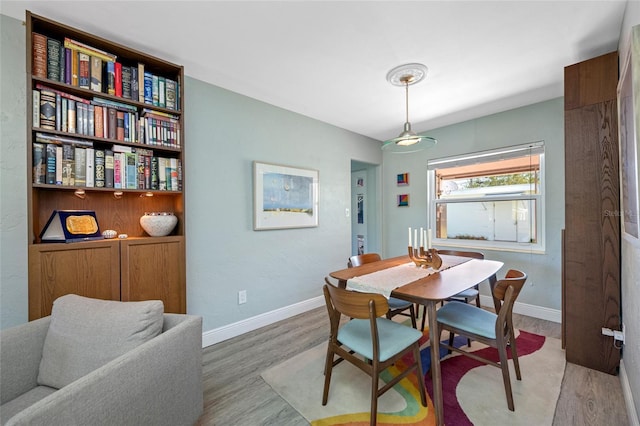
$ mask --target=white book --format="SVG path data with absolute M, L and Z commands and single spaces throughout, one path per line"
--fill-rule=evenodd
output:
M 86 148 L 86 177 L 85 175 L 86 182 L 86 187 L 95 187 L 95 175 L 94 164 L 95 152 L 94 148 Z
M 178 178 L 177 159 L 175 158 L 170 158 L 171 182 L 171 190 L 176 191 L 178 190 Z M 169 187 L 168 183 L 167 186 Z
M 168 190 L 166 170 L 167 164 L 167 158 L 162 157 L 158 157 L 158 171 L 159 189 L 162 190 Z
M 62 146 L 56 146 L 56 178 L 55 180 L 57 185 L 62 185 L 62 166 L 63 150 Z

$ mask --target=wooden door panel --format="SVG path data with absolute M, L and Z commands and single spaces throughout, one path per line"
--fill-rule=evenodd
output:
M 135 301 L 155 299 L 162 300 L 165 308 L 165 312 L 180 313 L 186 313 L 186 304 L 184 244 L 184 237 L 176 236 L 174 237 L 159 237 L 122 241 L 121 256 L 122 275 L 121 280 L 123 301 Z
M 29 320 L 37 319 L 51 314 L 53 301 L 60 296 L 71 293 L 83 296 L 108 300 L 120 300 L 120 271 L 119 246 L 118 241 L 104 241 L 85 242 L 76 244 L 41 244 L 29 246 Z

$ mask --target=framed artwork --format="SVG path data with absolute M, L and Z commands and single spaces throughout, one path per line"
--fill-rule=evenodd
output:
M 317 170 L 299 168 L 281 165 L 271 164 L 253 161 L 254 181 L 254 230 L 262 230 L 313 227 L 318 227 L 318 186 L 319 174 Z
M 360 255 L 365 253 L 365 239 L 364 235 L 357 234 L 357 254 Z
M 640 59 L 635 51 L 640 40 L 633 40 L 637 37 L 638 29 L 632 33 L 631 45 L 618 84 L 618 103 L 621 177 L 621 196 L 622 224 L 624 233 L 637 239 L 639 235 L 638 207 L 638 130 L 637 115 L 640 114 L 640 101 L 638 92 L 640 85 Z
M 357 194 L 357 223 L 360 224 L 364 224 L 364 194 Z
M 397 206 L 400 207 L 408 207 L 409 205 L 409 194 L 401 194 L 397 196 Z
M 358 178 L 357 181 L 357 186 L 360 187 L 364 187 L 364 178 Z
M 402 173 L 397 175 L 397 186 L 405 186 L 409 185 L 409 173 Z

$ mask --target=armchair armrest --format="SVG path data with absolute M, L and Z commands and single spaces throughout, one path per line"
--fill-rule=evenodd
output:
M 36 387 L 39 368 L 45 339 L 50 323 L 50 317 L 46 317 L 4 330 L 0 333 L 0 405 L 5 403 Z
M 176 426 L 194 424 L 203 411 L 202 366 L 202 317 L 174 314 L 164 314 L 164 330 L 162 334 L 41 400 L 11 419 L 6 425 L 49 425 L 53 424 L 134 425 L 146 424 Z

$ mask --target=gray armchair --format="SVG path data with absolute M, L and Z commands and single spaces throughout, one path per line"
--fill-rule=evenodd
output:
M 47 317 L 0 332 L 0 420 L 2 425 L 190 425 L 197 421 L 203 410 L 202 369 L 202 317 L 159 313 L 162 317 L 162 330 L 159 334 L 83 376 L 59 388 L 42 385 L 43 352 L 52 319 Z

